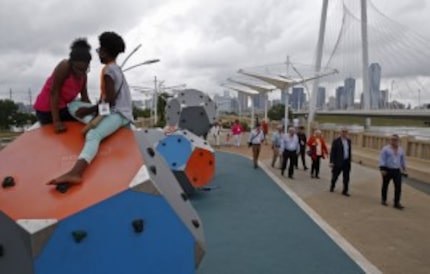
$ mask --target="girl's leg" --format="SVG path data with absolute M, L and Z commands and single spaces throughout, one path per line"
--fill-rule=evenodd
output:
M 129 123 L 128 121 L 119 114 L 112 114 L 107 116 L 98 124 L 96 128 L 90 130 L 86 135 L 85 143 L 80 155 L 79 154 L 78 160 L 70 171 L 48 183 L 49 184 L 72 183 L 80 183 L 82 179 L 82 176 L 87 167 L 91 162 L 97 154 L 100 142 L 105 138 L 113 133 L 121 127 Z

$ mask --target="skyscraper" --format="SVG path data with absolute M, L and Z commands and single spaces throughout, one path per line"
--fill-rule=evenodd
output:
M 342 109 L 346 109 L 346 103 L 345 88 L 342 86 L 340 86 L 336 88 L 336 109 L 340 110 Z
M 346 106 L 344 106 L 348 109 L 353 108 L 354 104 L 355 92 L 355 81 L 357 81 L 353 78 L 349 77 L 350 78 L 346 78 L 344 82 L 344 86 L 345 92 L 344 90 L 345 98 L 345 102 Z
M 381 96 L 380 91 L 381 71 L 381 66 L 377 63 L 372 63 L 369 67 L 369 81 L 370 101 L 370 108 L 373 109 L 378 109 L 379 107 L 380 100 Z
M 239 112 L 243 112 L 248 110 L 248 95 L 245 94 L 241 92 L 238 92 L 238 110 Z
M 289 96 L 289 101 L 292 109 L 297 111 L 298 110 L 302 109 L 304 102 L 305 104 L 306 98 L 303 87 L 295 87 L 292 89 L 292 93 L 290 97 Z
M 321 110 L 325 108 L 326 92 L 326 91 L 325 87 L 319 87 L 318 90 L 316 98 L 316 109 Z

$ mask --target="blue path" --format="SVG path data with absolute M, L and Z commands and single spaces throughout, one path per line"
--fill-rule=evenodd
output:
M 201 274 L 253 274 L 322 273 L 333 274 L 364 273 L 362 269 L 336 245 L 314 221 L 286 195 L 266 173 L 260 169 L 254 170 L 251 161 L 241 156 L 226 153 L 216 152 L 217 171 L 211 186 L 213 190 L 199 193 L 192 201 L 203 222 L 207 247 L 205 256 L 196 273 Z

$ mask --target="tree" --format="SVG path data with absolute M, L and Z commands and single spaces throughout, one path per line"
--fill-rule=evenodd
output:
M 5 99 L 7 100 L 0 100 L 0 129 L 4 130 L 8 130 L 11 125 L 13 125 L 14 117 L 18 111 L 18 107 L 13 101 L 9 100 Z
M 143 110 L 134 106 L 133 107 L 133 116 L 136 120 L 137 117 L 142 117 L 146 118 L 150 117 L 151 113 L 151 110 L 147 108 L 143 109 Z
M 9 130 L 10 126 L 15 126 L 20 127 L 28 123 L 29 120 L 32 124 L 37 120 L 35 115 L 28 113 L 20 112 L 18 111 L 19 107 L 15 102 L 5 99 L 7 100 L 0 100 L 0 130 Z
M 275 120 L 279 121 L 283 119 L 285 115 L 285 105 L 283 104 L 276 104 L 269 109 L 268 114 L 268 118 L 271 120 Z M 288 115 L 288 116 L 290 120 L 293 116 L 293 112 L 292 114 L 291 108 L 289 108 Z
M 167 103 L 167 99 L 172 96 L 165 92 L 162 93 L 158 95 L 157 106 L 157 112 L 158 118 L 157 116 L 158 121 L 156 125 L 158 127 L 164 127 L 166 123 L 165 116 L 165 110 Z

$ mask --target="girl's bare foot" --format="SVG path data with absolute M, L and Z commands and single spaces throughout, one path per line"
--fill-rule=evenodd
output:
M 79 184 L 82 182 L 82 178 L 81 176 L 69 173 L 66 173 L 59 177 L 48 182 L 47 185 L 57 185 L 65 183 L 70 184 Z

